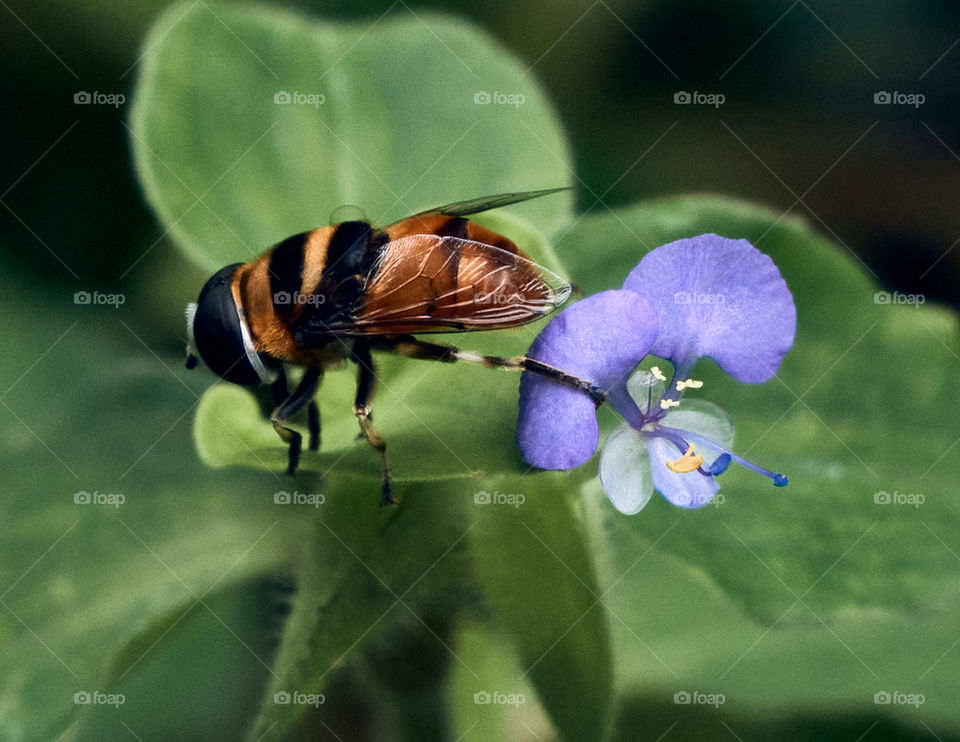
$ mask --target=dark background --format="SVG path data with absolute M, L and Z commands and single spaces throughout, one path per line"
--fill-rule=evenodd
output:
M 960 89 L 960 5 L 948 2 L 828 2 L 813 0 L 699 2 L 584 0 L 544 3 L 367 0 L 362 2 L 288 2 L 322 17 L 364 17 L 441 10 L 474 20 L 521 58 L 555 101 L 575 153 L 577 198 L 581 210 L 617 205 L 673 193 L 708 190 L 745 198 L 807 217 L 818 230 L 847 246 L 886 287 L 956 304 L 960 247 L 960 131 L 956 90 Z M 50 285 L 77 286 L 94 278 L 103 289 L 147 282 L 173 251 L 163 241 L 132 272 L 127 270 L 163 233 L 144 204 L 134 178 L 125 127 L 144 32 L 167 2 L 114 3 L 97 0 L 0 2 L 0 80 L 4 90 L 4 153 L 0 166 L 0 248 L 13 255 L 3 263 Z M 79 90 L 126 94 L 124 106 L 75 105 L 72 97 Z M 723 106 L 674 105 L 675 92 L 723 93 Z M 873 104 L 877 91 L 924 94 L 923 106 Z

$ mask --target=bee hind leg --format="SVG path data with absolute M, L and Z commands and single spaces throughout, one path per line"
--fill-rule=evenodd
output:
M 308 417 L 309 443 L 309 450 L 314 451 L 319 450 L 320 444 L 321 427 L 320 420 L 319 409 L 315 399 L 311 399 L 307 407 Z
M 270 418 L 274 428 L 282 440 L 288 444 L 288 465 L 286 473 L 292 476 L 296 472 L 302 448 L 302 437 L 300 433 L 283 424 L 306 405 L 311 403 L 316 410 L 313 398 L 322 377 L 322 370 L 315 368 L 308 368 L 294 392 L 275 408 Z M 310 442 L 311 450 L 317 450 L 313 447 L 314 439 L 314 428 L 311 420 L 310 435 Z M 319 415 L 316 414 L 316 441 L 319 445 Z M 286 388 L 286 380 L 282 375 L 283 387 Z
M 361 435 L 381 456 L 381 507 L 388 505 L 398 505 L 397 501 L 393 498 L 390 471 L 384 438 L 374 426 L 371 417 L 371 403 L 374 392 L 376 379 L 372 359 L 368 345 L 360 341 L 355 341 L 352 356 L 358 366 L 357 389 L 353 410 L 361 429 Z
M 453 346 L 444 344 L 424 342 L 410 336 L 397 336 L 381 342 L 377 347 L 406 357 L 450 363 L 460 361 L 506 370 L 532 372 L 588 395 L 598 408 L 606 402 L 607 394 L 591 382 L 569 374 L 560 369 L 526 356 L 515 356 L 508 358 L 481 354 L 474 352 L 461 350 Z

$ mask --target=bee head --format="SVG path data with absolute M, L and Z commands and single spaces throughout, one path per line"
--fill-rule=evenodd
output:
M 197 354 L 212 371 L 225 380 L 236 384 L 248 386 L 272 383 L 277 377 L 281 368 L 277 361 L 255 350 L 242 308 L 235 299 L 231 287 L 233 275 L 242 264 L 238 263 L 223 268 L 213 275 L 204 286 L 196 304 L 189 304 L 186 311 L 188 336 L 187 357 L 187 368 L 195 367 Z

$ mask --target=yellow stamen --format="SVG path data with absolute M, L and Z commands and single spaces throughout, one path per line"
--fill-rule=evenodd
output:
M 694 447 L 691 443 L 686 452 L 678 460 L 665 462 L 668 469 L 676 473 L 689 473 L 697 470 L 703 463 L 703 455 L 694 455 Z
M 654 366 L 649 370 L 657 380 L 662 381 L 666 381 L 666 378 L 658 366 Z
M 677 391 L 682 391 L 686 388 L 698 389 L 703 386 L 703 382 L 689 378 L 684 381 L 676 381 L 676 387 Z
M 660 405 L 661 409 L 666 410 L 679 405 L 681 403 L 677 400 L 671 399 L 660 399 Z

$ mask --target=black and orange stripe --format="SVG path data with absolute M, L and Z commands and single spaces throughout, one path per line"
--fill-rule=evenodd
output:
M 503 313 L 498 323 L 490 320 L 491 308 L 473 303 L 472 296 L 495 290 L 537 301 L 550 295 L 551 287 L 538 276 L 537 269 L 513 241 L 464 217 L 465 213 L 531 197 L 527 194 L 509 194 L 492 201 L 463 202 L 412 216 L 378 230 L 364 221 L 350 221 L 293 235 L 235 271 L 231 290 L 247 321 L 256 350 L 283 362 L 319 367 L 333 355 L 341 358 L 345 350 L 326 349 L 337 338 L 422 332 L 448 332 L 516 326 L 536 318 L 535 313 Z M 491 256 L 490 247 L 518 257 L 505 284 L 503 261 Z M 437 245 L 436 237 L 457 239 Z M 409 239 L 429 235 L 434 241 Z

